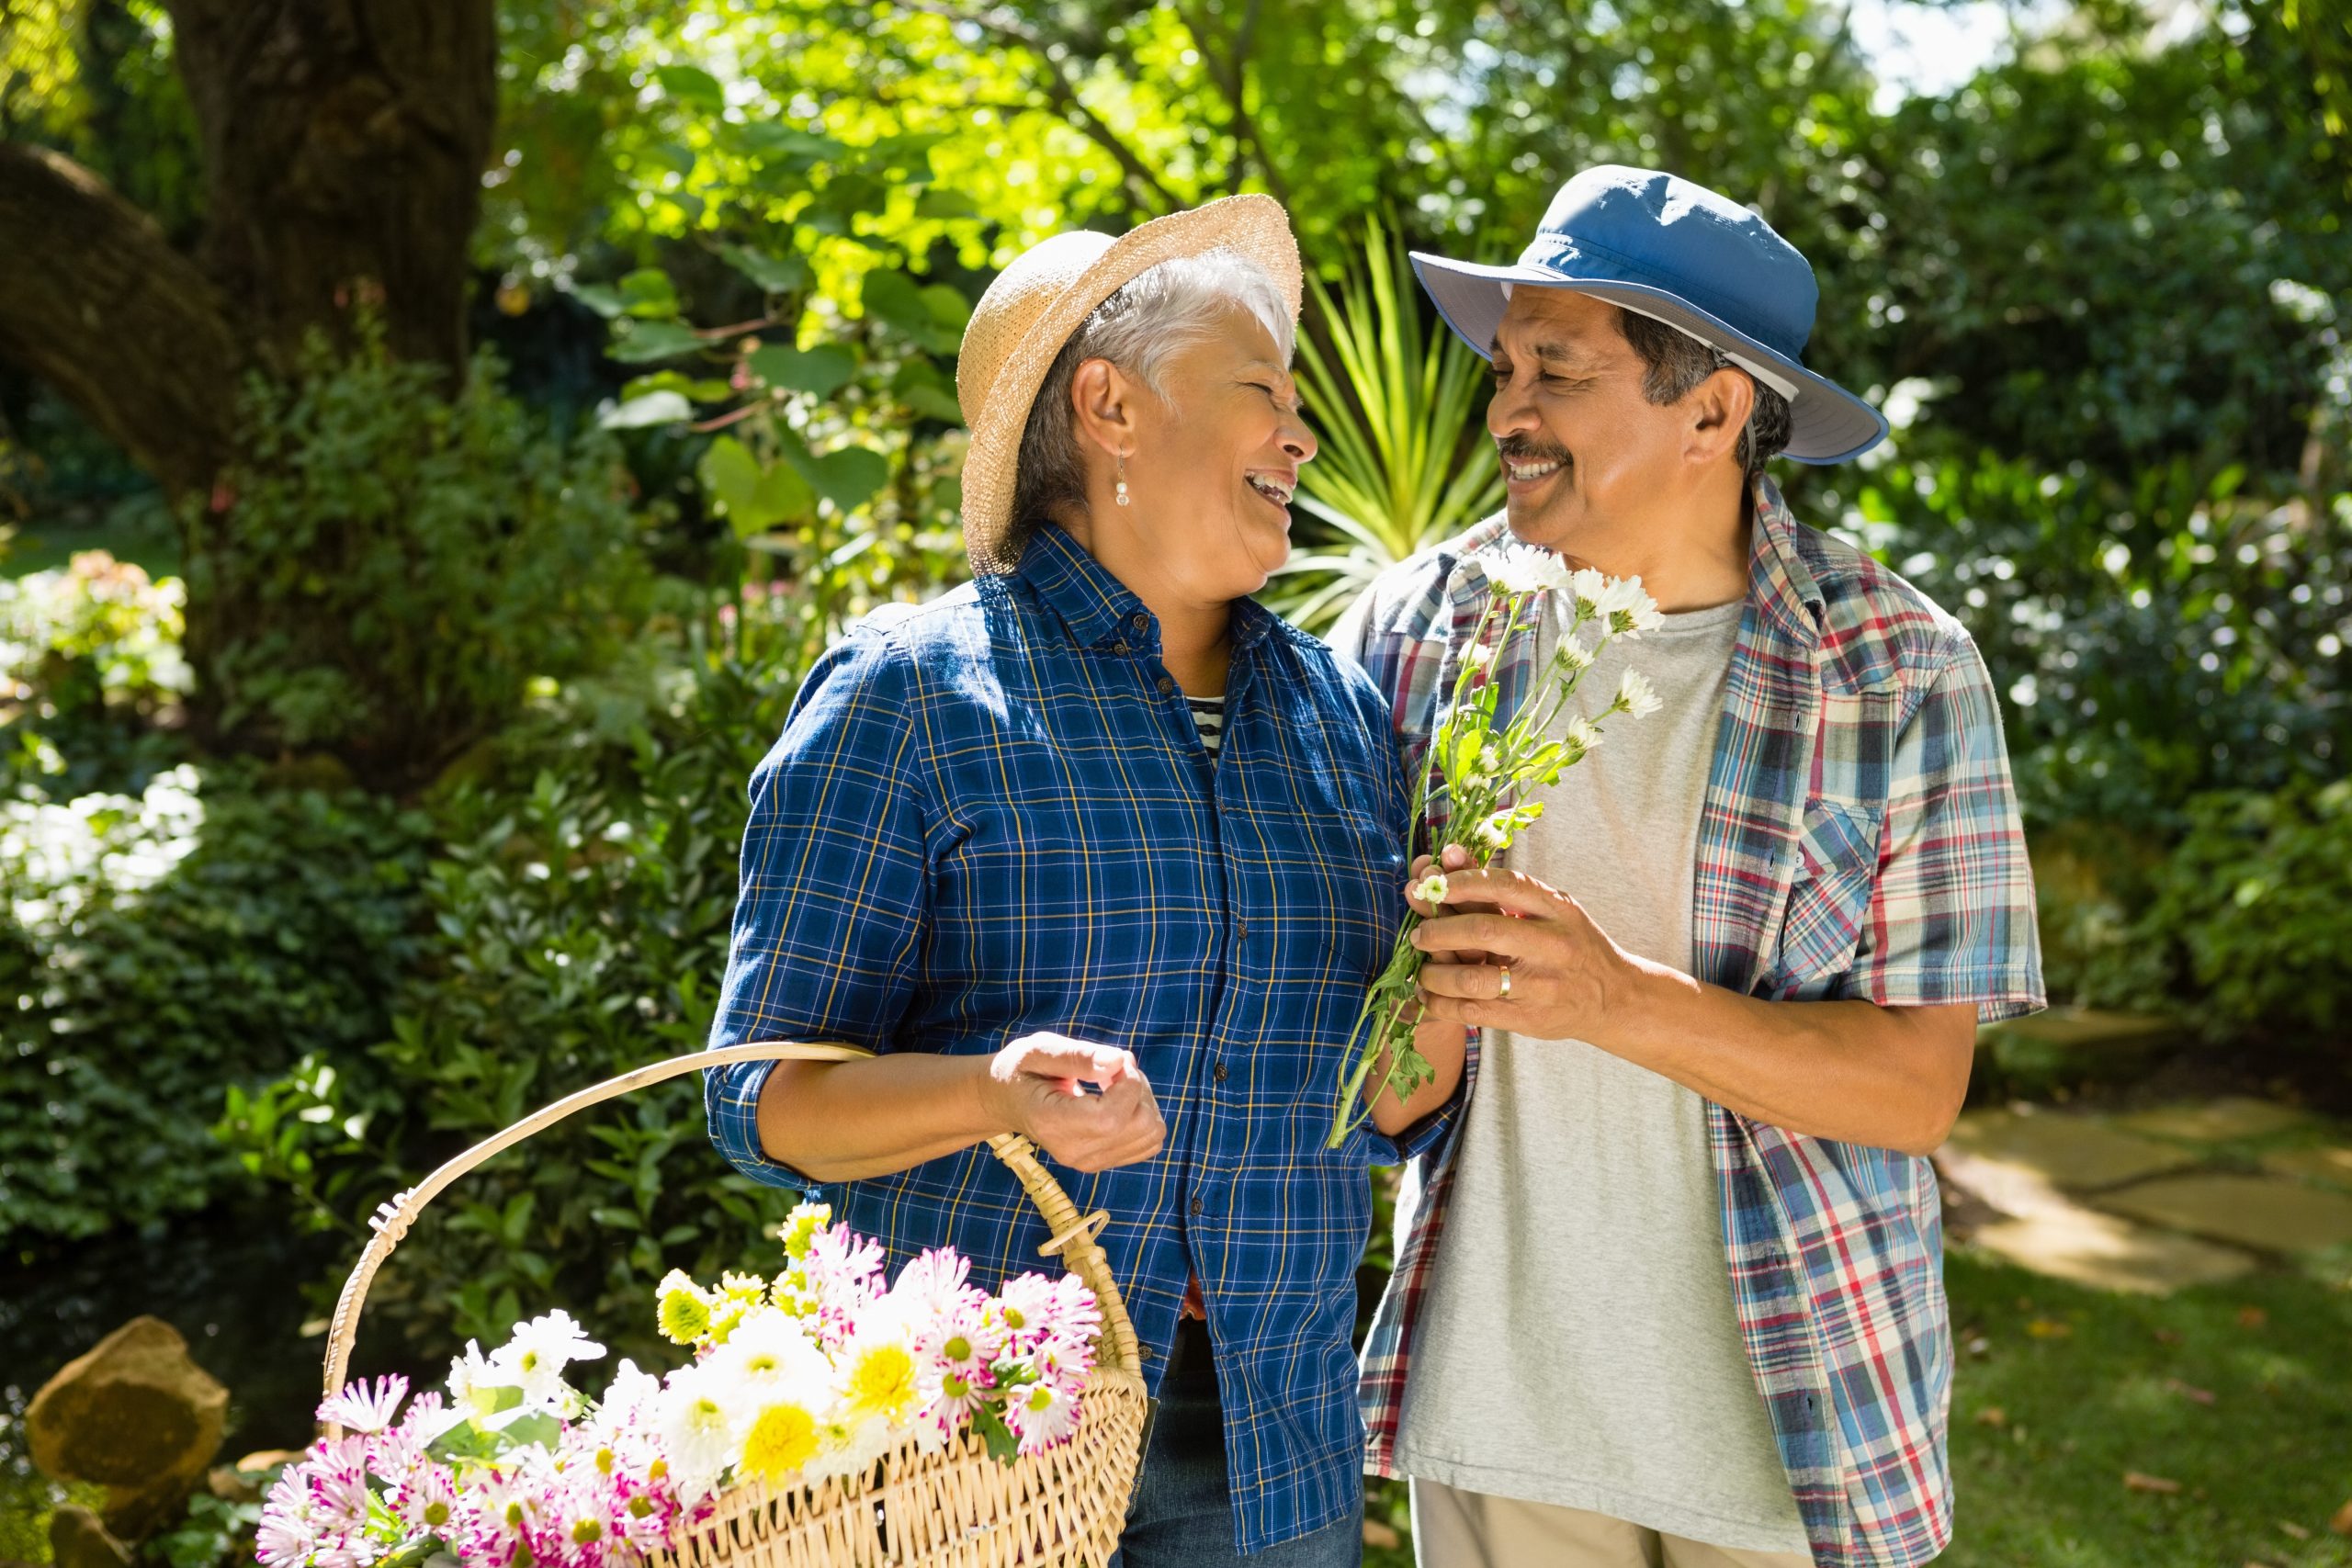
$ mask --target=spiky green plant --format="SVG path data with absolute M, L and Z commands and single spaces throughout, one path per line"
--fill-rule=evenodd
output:
M 1317 276 L 1307 277 L 1317 312 L 1329 330 L 1330 355 L 1307 333 L 1300 340 L 1300 376 L 1322 451 L 1302 472 L 1297 501 L 1319 525 L 1271 586 L 1270 604 L 1295 623 L 1316 632 L 1327 628 L 1384 569 L 1453 535 L 1500 506 L 1504 491 L 1492 443 L 1469 437 L 1468 428 L 1486 393 L 1484 362 L 1452 333 L 1425 319 L 1403 250 L 1377 217 L 1367 220 L 1362 254 L 1349 266 L 1335 297 Z

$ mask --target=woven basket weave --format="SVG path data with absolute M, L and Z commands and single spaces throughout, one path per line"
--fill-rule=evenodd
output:
M 1148 1403 L 1135 1333 L 1097 1236 L 1109 1217 L 1100 1210 L 1082 1218 L 1023 1138 L 1004 1134 L 989 1140 L 991 1150 L 1016 1175 L 1052 1231 L 1040 1255 L 1057 1254 L 1096 1297 L 1103 1316 L 1074 1436 L 1061 1447 L 1001 1463 L 970 1433 L 943 1450 L 922 1453 L 910 1440 L 887 1453 L 864 1475 L 782 1493 L 751 1483 L 724 1491 L 703 1523 L 680 1529 L 651 1568 L 1102 1568 L 1116 1546 L 1136 1474 Z M 637 1089 L 707 1068 L 752 1060 L 857 1060 L 870 1054 L 833 1043 L 764 1043 L 722 1048 L 648 1066 L 560 1100 L 450 1160 L 379 1211 L 374 1235 L 346 1282 L 332 1322 L 322 1383 L 329 1398 L 344 1387 L 358 1314 L 373 1276 L 433 1197 L 481 1162 L 573 1113 Z M 329 1422 L 323 1435 L 339 1438 L 341 1427 Z

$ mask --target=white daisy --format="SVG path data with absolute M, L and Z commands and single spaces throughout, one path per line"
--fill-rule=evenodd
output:
M 1555 553 L 1522 546 L 1495 551 L 1487 565 L 1488 577 L 1506 593 L 1519 593 L 1566 589 L 1570 581 L 1566 566 Z
M 522 1389 L 526 1404 L 560 1404 L 567 1392 L 560 1374 L 571 1361 L 603 1357 L 606 1348 L 585 1337 L 579 1325 L 560 1308 L 522 1325 L 491 1359 L 510 1373 L 508 1381 Z
M 703 1366 L 690 1366 L 673 1372 L 656 1407 L 656 1427 L 681 1500 L 690 1506 L 709 1494 L 721 1472 L 736 1458 L 737 1428 L 729 1405 Z
M 798 1320 L 771 1306 L 750 1314 L 704 1366 L 715 1390 L 741 1412 L 765 1403 L 787 1384 L 822 1383 L 831 1376 L 831 1364 Z
M 1613 705 L 1635 718 L 1644 717 L 1657 711 L 1662 705 L 1646 677 L 1637 671 L 1628 670 L 1623 672 Z
M 454 1413 L 470 1418 L 487 1417 L 498 1409 L 501 1393 L 517 1385 L 514 1371 L 493 1358 L 485 1359 L 477 1342 L 469 1339 L 463 1352 L 452 1359 L 447 1385 Z

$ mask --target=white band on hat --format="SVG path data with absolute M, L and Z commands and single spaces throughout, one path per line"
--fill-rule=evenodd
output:
M 1802 390 L 1799 384 L 1750 358 L 1698 335 L 1680 324 L 1657 313 L 1628 303 L 1612 296 L 1607 297 L 1607 302 L 1661 323 L 1716 352 L 1792 403 Z M 1504 300 L 1509 302 L 1513 286 L 1511 280 L 1500 280 L 1499 285 Z

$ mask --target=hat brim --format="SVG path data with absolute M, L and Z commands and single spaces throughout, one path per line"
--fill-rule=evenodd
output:
M 967 551 L 977 570 L 1005 570 L 1013 564 L 1003 547 L 1012 525 L 1019 446 L 1038 390 L 1068 339 L 1103 301 L 1136 276 L 1165 261 L 1227 248 L 1260 267 L 1277 286 L 1295 323 L 1302 305 L 1303 279 L 1298 249 L 1284 209 L 1270 197 L 1246 193 L 1148 221 L 1114 241 L 1094 262 L 1054 296 L 1052 301 L 1021 334 L 987 389 L 985 404 L 972 425 L 963 468 L 961 515 Z
M 1580 279 L 1544 268 L 1523 265 L 1482 265 L 1415 252 L 1411 258 L 1417 276 L 1450 327 L 1482 357 L 1487 357 L 1507 306 L 1507 285 L 1556 288 L 1585 294 L 1657 317 L 1701 340 L 1769 364 L 1797 384 L 1799 392 L 1791 401 L 1792 434 L 1782 456 L 1805 464 L 1821 465 L 1849 460 L 1876 446 L 1890 432 L 1886 420 L 1868 402 L 1667 289 L 1615 279 Z

